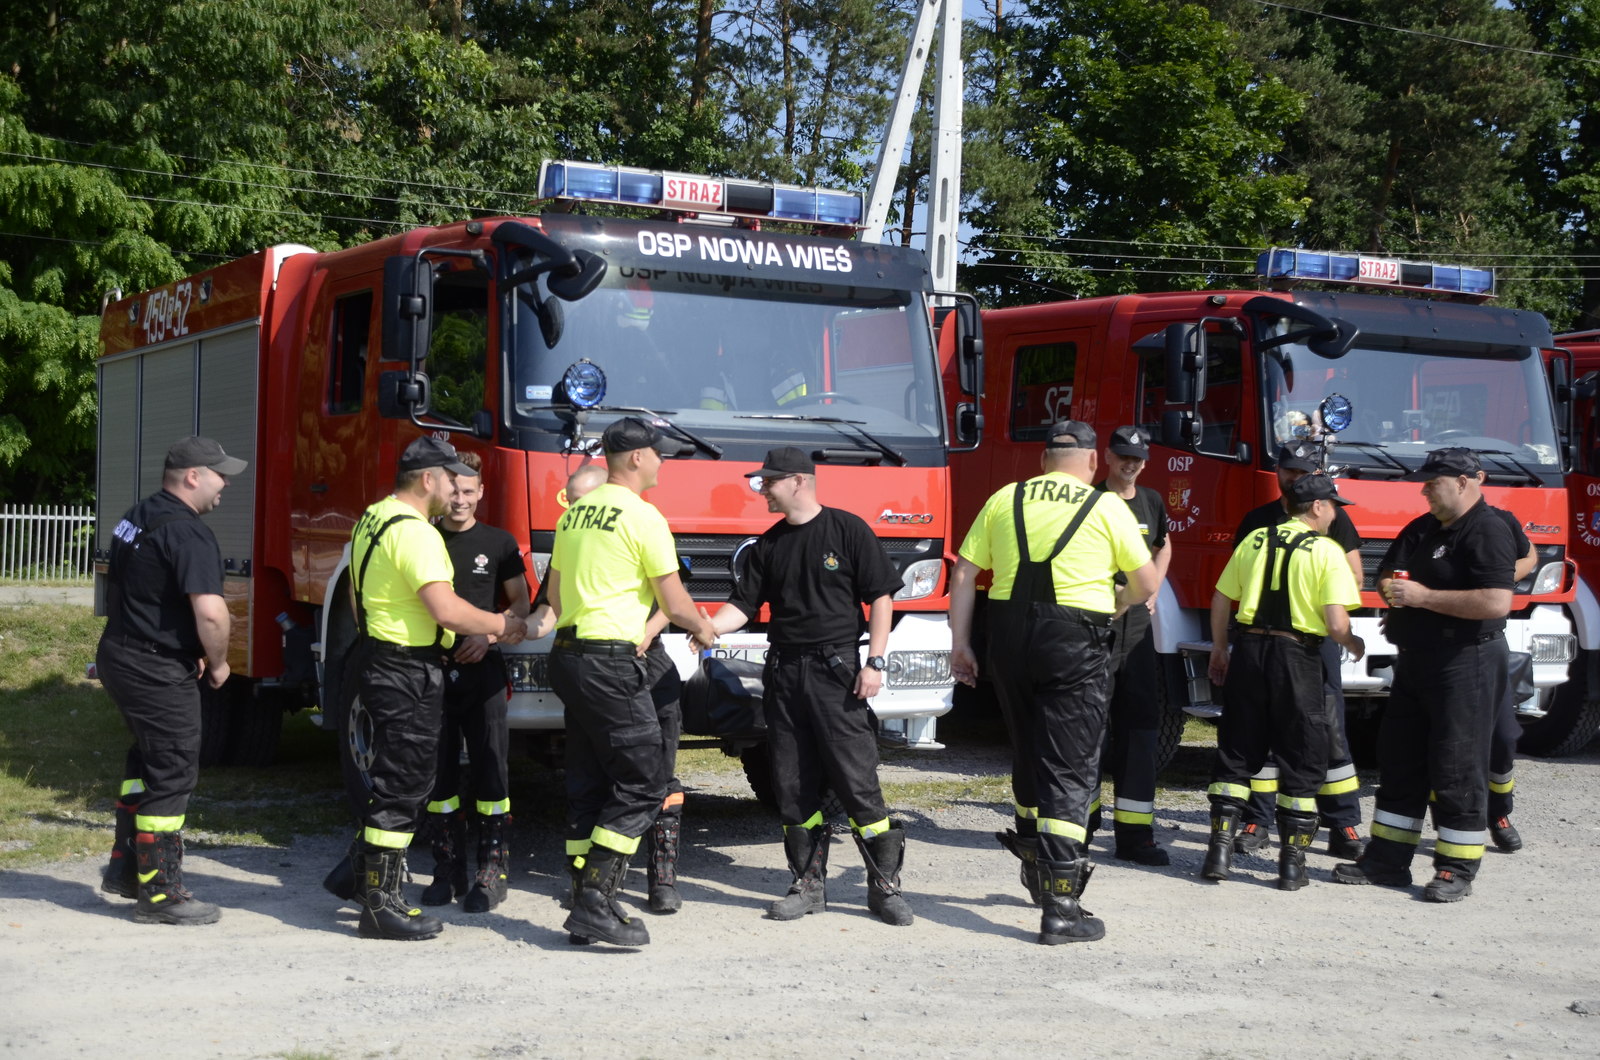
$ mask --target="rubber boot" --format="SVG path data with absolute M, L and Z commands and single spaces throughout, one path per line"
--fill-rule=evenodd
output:
M 648 910 L 656 914 L 669 914 L 677 912 L 682 907 L 682 899 L 676 887 L 676 869 L 679 853 L 681 830 L 681 815 L 657 815 L 649 833 L 649 848 L 647 858 Z
M 831 826 L 825 823 L 809 829 L 798 826 L 785 826 L 784 831 L 784 845 L 788 863 L 794 878 L 787 895 L 770 904 L 766 914 L 768 918 L 781 921 L 795 920 L 807 914 L 826 911 L 825 881 Z
M 571 940 L 602 941 L 621 946 L 636 947 L 646 945 L 650 941 L 648 931 L 640 920 L 628 916 L 616 900 L 616 894 L 627 868 L 628 856 L 605 847 L 595 846 L 582 857 L 580 889 L 575 898 L 573 909 L 563 925 Z
M 343 901 L 348 902 L 355 900 L 357 888 L 357 878 L 360 855 L 360 839 L 353 840 L 345 856 L 331 869 L 322 882 L 323 888 Z
M 427 827 L 434 864 L 433 879 L 421 894 L 421 904 L 427 906 L 447 905 L 468 891 L 468 882 L 465 853 L 466 843 L 465 812 L 458 810 L 447 814 L 430 813 Z
M 1089 859 L 1084 856 L 1070 861 L 1052 861 L 1040 860 L 1039 864 L 1043 897 L 1043 910 L 1038 941 L 1045 946 L 1077 942 L 1097 941 L 1105 936 L 1104 922 L 1093 917 L 1082 907 L 1080 898 L 1093 871 Z
M 443 931 L 442 921 L 405 904 L 401 888 L 404 866 L 404 850 L 396 848 L 381 848 L 364 845 L 358 896 L 361 906 L 358 929 L 360 937 L 405 941 L 433 939 Z
M 1497 849 L 1505 853 L 1513 853 L 1523 848 L 1523 841 L 1517 829 L 1510 821 L 1508 816 L 1501 816 L 1490 821 L 1490 831 L 1493 842 Z
M 1211 830 L 1207 853 L 1201 872 L 1203 878 L 1219 881 L 1225 880 L 1229 877 L 1234 849 L 1234 840 L 1242 814 L 1242 808 L 1235 804 L 1214 806 L 1210 820 Z
M 139 887 L 135 841 L 136 830 L 135 821 L 137 805 L 124 800 L 117 802 L 115 810 L 115 827 L 113 847 L 101 884 L 102 891 L 130 899 L 137 899 Z
M 477 873 L 462 903 L 463 911 L 470 913 L 484 913 L 492 910 L 504 900 L 508 892 L 509 854 L 504 835 L 508 815 L 478 815 Z
M 1005 832 L 995 832 L 995 837 L 1000 844 L 1018 858 L 1021 863 L 1020 872 L 1020 880 L 1027 892 L 1032 903 L 1036 906 L 1042 905 L 1042 893 L 1038 865 L 1038 840 L 1036 835 L 1022 835 L 1008 828 Z
M 891 822 L 887 831 L 866 839 L 857 834 L 855 840 L 866 866 L 869 910 L 887 924 L 895 926 L 912 925 L 914 918 L 911 907 L 900 891 L 899 873 L 904 861 L 905 834 L 899 822 Z
M 1277 814 L 1277 824 L 1280 844 L 1278 890 L 1294 891 L 1303 888 L 1309 880 L 1305 868 L 1305 854 L 1318 832 L 1318 819 L 1315 814 L 1303 814 L 1280 810 Z
M 220 917 L 220 909 L 215 905 L 197 900 L 183 885 L 182 873 L 183 847 L 181 834 L 177 832 L 137 833 L 135 843 L 139 888 L 134 920 L 146 924 L 196 925 L 216 923 Z

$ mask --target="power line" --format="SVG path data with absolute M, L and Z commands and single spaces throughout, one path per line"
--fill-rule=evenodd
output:
M 1596 65 L 1600 65 L 1600 60 L 1508 45 L 1497 44 L 1429 31 L 1383 24 L 1282 3 L 1275 0 L 1252 0 L 1263 6 L 1361 26 L 1486 49 Z

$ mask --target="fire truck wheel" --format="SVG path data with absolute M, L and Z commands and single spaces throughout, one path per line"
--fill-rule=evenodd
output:
M 1600 697 L 1590 690 L 1595 687 L 1590 677 L 1600 652 L 1582 651 L 1570 667 L 1568 682 L 1543 691 L 1545 717 L 1525 719 L 1517 748 L 1524 753 L 1548 757 L 1558 757 L 1579 753 L 1600 731 Z
M 1158 774 L 1171 763 L 1181 743 L 1188 715 L 1180 708 L 1186 700 L 1180 693 L 1185 687 L 1181 659 L 1175 655 L 1160 656 L 1160 674 L 1155 684 L 1160 710 L 1160 720 L 1156 764 Z
M 279 693 L 272 689 L 252 688 L 246 686 L 234 698 L 229 708 L 226 762 L 231 765 L 251 767 L 269 767 L 276 757 L 285 713 Z
M 746 777 L 758 802 L 767 809 L 775 813 L 777 808 L 770 758 L 765 743 L 740 750 L 740 757 Z M 826 788 L 822 794 L 822 812 L 825 819 L 836 824 L 843 823 L 843 828 L 848 828 L 848 818 L 841 802 L 831 788 Z
M 230 679 L 221 689 L 212 688 L 208 682 L 200 680 L 201 708 L 201 743 L 199 763 L 203 768 L 224 764 L 227 758 L 229 718 L 234 681 Z
M 340 747 L 341 770 L 351 811 L 359 818 L 370 797 L 371 787 L 370 768 L 372 760 L 372 721 L 358 694 L 350 697 L 337 728 Z

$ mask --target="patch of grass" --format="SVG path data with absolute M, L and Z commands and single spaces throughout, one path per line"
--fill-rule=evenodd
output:
M 99 682 L 84 678 L 85 667 L 92 661 L 103 622 L 83 606 L 39 605 L 0 609 L 0 869 L 72 857 L 101 857 L 109 848 L 114 804 L 130 739 L 118 711 Z M 204 769 L 187 815 L 186 836 L 199 845 L 280 845 L 297 833 L 319 833 L 349 825 L 332 739 L 302 716 L 287 718 L 277 765 L 263 769 L 223 767 Z

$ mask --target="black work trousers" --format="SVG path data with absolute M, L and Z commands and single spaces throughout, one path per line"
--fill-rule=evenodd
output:
M 1112 623 L 1113 637 L 1109 671 L 1109 695 L 1107 733 L 1102 770 L 1111 774 L 1114 787 L 1113 822 L 1119 841 L 1133 841 L 1152 834 L 1162 705 L 1157 689 L 1160 662 L 1155 649 L 1150 611 L 1141 603 L 1130 608 Z
M 409 845 L 435 775 L 444 694 L 443 653 L 410 653 L 398 651 L 368 638 L 360 644 L 359 692 L 362 704 L 372 723 L 369 774 L 371 790 L 362 818 L 364 840 L 372 847 L 403 848 Z M 347 741 L 346 754 L 354 754 Z
M 645 656 L 646 675 L 661 734 L 661 749 L 664 773 L 668 779 L 665 793 L 659 816 L 681 816 L 685 791 L 676 773 L 676 757 L 682 731 L 682 719 L 680 703 L 683 681 L 675 665 L 657 636 L 651 644 Z
M 769 648 L 763 675 L 763 703 L 776 799 L 782 824 L 786 827 L 806 825 L 821 814 L 823 792 L 830 786 L 856 828 L 878 825 L 889 817 L 877 774 L 878 758 L 875 718 L 865 701 L 854 696 L 854 684 L 859 668 L 857 646 L 852 642 L 832 648 L 797 650 Z
M 1491 739 L 1488 769 L 1489 790 L 1487 802 L 1487 818 L 1492 821 L 1509 815 L 1514 811 L 1515 763 L 1518 743 L 1522 729 L 1516 710 L 1516 703 L 1508 680 L 1508 687 L 1497 709 Z
M 550 661 L 550 684 L 563 702 L 566 728 L 565 760 L 569 851 L 588 842 L 631 856 L 662 805 L 667 783 L 660 725 L 651 696 L 646 663 L 621 642 L 602 642 L 620 650 L 618 654 L 591 654 L 556 646 Z
M 1348 743 L 1347 707 L 1342 688 L 1340 645 L 1330 638 L 1325 638 L 1321 645 L 1324 680 L 1323 694 L 1330 702 L 1328 764 L 1327 773 L 1316 797 L 1320 823 L 1332 829 L 1360 826 L 1359 778 Z M 1274 818 L 1277 768 L 1279 764 L 1274 756 L 1269 755 L 1267 764 L 1272 767 L 1273 785 L 1256 784 L 1243 818 L 1244 823 L 1269 824 Z
M 1275 752 L 1279 765 L 1278 808 L 1301 814 L 1315 813 L 1315 796 L 1327 772 L 1329 705 L 1323 694 L 1323 665 L 1318 647 L 1274 634 L 1240 632 L 1236 635 L 1224 687 L 1225 708 L 1219 720 L 1217 746 L 1209 794 L 1213 806 L 1244 808 L 1250 792 L 1250 779 L 1265 763 L 1269 748 Z
M 135 742 L 126 759 L 124 777 L 143 781 L 144 791 L 138 800 L 137 827 L 142 831 L 178 831 L 182 829 L 188 802 L 198 779 L 201 738 L 201 696 L 198 661 L 157 653 L 109 633 L 101 639 L 96 656 L 97 673 L 120 712 Z
M 1100 750 L 1107 718 L 1107 687 L 1111 631 L 1104 617 L 1056 604 L 991 601 L 988 667 L 1013 745 L 1012 781 L 1019 826 L 1023 832 L 1035 821 L 1041 861 L 1064 862 L 1078 859 L 1086 853 L 1085 826 L 1091 802 L 1098 790 Z
M 1434 864 L 1469 880 L 1477 873 L 1487 835 L 1487 773 L 1490 740 L 1496 713 L 1506 693 L 1508 650 L 1503 635 L 1484 642 L 1464 644 L 1443 643 L 1402 649 L 1396 661 L 1394 680 L 1379 730 L 1379 786 L 1367 856 L 1383 866 L 1405 867 L 1416 851 L 1432 791 L 1434 820 L 1438 830 Z
M 508 760 L 509 748 L 507 672 L 501 652 L 492 649 L 482 660 L 470 663 L 448 662 L 445 668 L 445 686 L 436 773 L 428 802 L 435 805 L 461 797 L 463 806 L 471 804 L 481 815 L 496 815 L 508 812 Z M 468 791 L 463 790 L 460 750 L 464 740 L 470 767 Z

